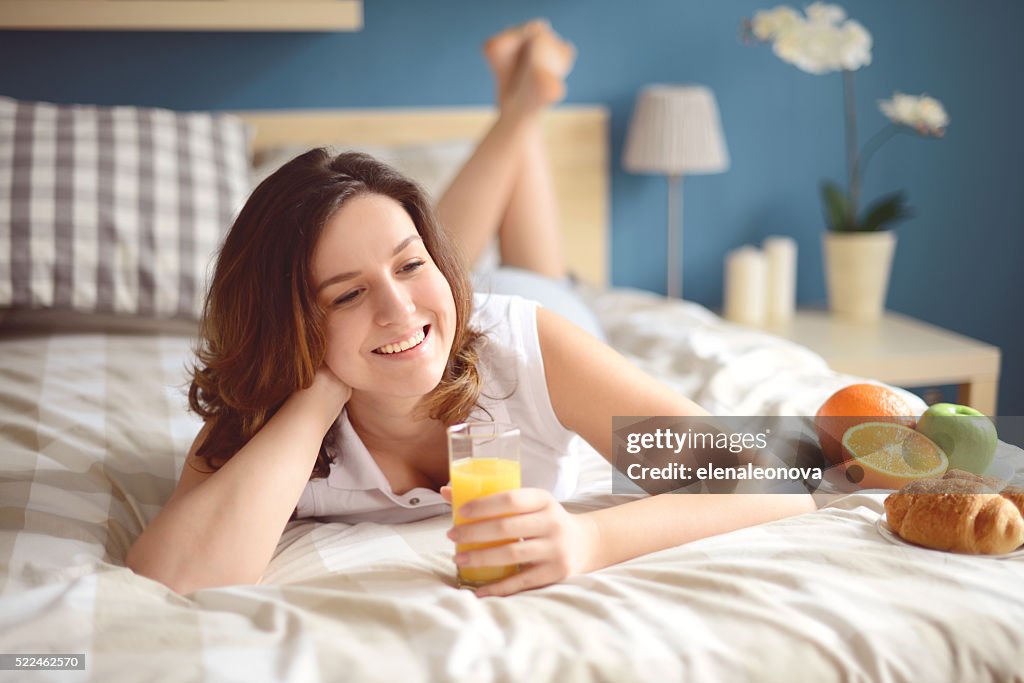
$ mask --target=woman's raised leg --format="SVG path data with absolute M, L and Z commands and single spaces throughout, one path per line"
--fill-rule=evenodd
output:
M 555 188 L 543 138 L 542 127 L 539 122 L 531 126 L 526 139 L 518 174 L 499 231 L 499 245 L 502 265 L 510 266 L 532 271 L 554 278 L 563 278 L 567 274 Z
M 503 264 L 562 278 L 565 272 L 554 187 L 544 146 L 540 114 L 549 106 L 564 96 L 564 77 L 571 68 L 574 55 L 572 47 L 557 37 L 545 22 L 536 20 L 497 35 L 485 44 L 485 53 L 497 79 L 499 118 L 437 204 L 441 220 L 460 245 L 471 264 L 475 263 L 490 240 L 498 234 Z

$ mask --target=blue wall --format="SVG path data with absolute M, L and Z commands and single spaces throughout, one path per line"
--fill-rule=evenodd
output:
M 364 31 L 339 34 L 269 34 L 0 32 L 0 95 L 65 102 L 154 105 L 182 109 L 467 105 L 490 103 L 491 79 L 478 51 L 481 40 L 501 26 L 544 15 L 578 47 L 580 58 L 569 82 L 569 103 L 602 103 L 611 111 L 613 155 L 613 283 L 663 291 L 665 278 L 663 256 L 666 192 L 662 178 L 624 174 L 618 162 L 636 90 L 650 82 L 700 82 L 717 94 L 732 160 L 728 174 L 687 178 L 685 190 L 685 290 L 688 297 L 712 307 L 721 305 L 723 253 L 769 234 L 791 234 L 800 244 L 798 297 L 803 304 L 825 300 L 820 251 L 822 223 L 817 187 L 822 178 L 844 179 L 841 79 L 838 75 L 810 76 L 775 58 L 767 47 L 745 47 L 737 38 L 738 20 L 776 2 L 656 0 L 628 3 L 617 0 L 528 0 L 502 5 L 474 0 L 437 2 L 366 0 Z M 900 135 L 879 152 L 866 179 L 864 197 L 905 188 L 917 215 L 901 226 L 888 307 L 998 345 L 1004 353 L 999 413 L 1024 415 L 1024 267 L 1024 182 L 1018 168 L 1024 154 L 1024 133 L 1019 121 L 1024 99 L 1019 83 L 1024 47 L 1017 34 L 1024 23 L 1024 4 L 1013 0 L 850 0 L 843 5 L 874 34 L 874 64 L 856 73 L 862 141 L 885 123 L 875 103 L 898 89 L 911 93 L 927 92 L 943 101 L 952 119 L 948 133 L 941 142 Z

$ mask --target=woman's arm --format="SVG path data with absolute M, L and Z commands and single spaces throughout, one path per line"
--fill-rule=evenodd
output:
M 648 375 L 609 346 L 559 315 L 538 306 L 537 313 L 538 333 L 549 395 L 556 415 L 563 425 L 581 436 L 611 462 L 613 455 L 611 416 L 708 416 L 707 410 Z
M 707 537 L 815 510 L 815 504 L 810 494 L 661 494 L 655 496 L 583 514 L 594 523 L 596 540 L 595 550 L 585 563 L 586 571 L 598 569 L 648 553 Z
M 258 582 L 269 563 L 286 524 L 310 476 L 324 436 L 348 400 L 350 390 L 326 370 L 320 370 L 310 388 L 294 393 L 263 428 L 216 472 L 205 476 L 197 473 L 184 474 L 176 491 L 155 519 L 137 539 L 127 554 L 126 563 L 134 572 L 156 580 L 183 594 L 207 587 Z M 205 434 L 201 432 L 189 455 L 190 460 Z
M 549 393 L 557 418 L 569 429 L 579 434 L 611 462 L 612 456 L 611 416 L 672 416 L 709 415 L 707 411 L 646 374 L 608 346 L 558 315 L 538 307 L 537 324 Z M 592 569 L 693 540 L 817 509 L 810 494 L 665 494 L 586 514 L 596 523 L 600 537 L 599 556 L 594 559 Z
M 448 536 L 460 543 L 483 542 L 506 538 L 523 538 L 521 542 L 468 552 L 456 561 L 467 566 L 497 566 L 522 562 L 531 565 L 518 574 L 478 590 L 478 595 L 506 595 L 556 582 L 569 575 L 594 570 L 645 554 L 717 534 L 816 509 L 810 494 L 663 494 L 584 514 L 570 515 L 545 490 L 524 489 L 475 500 L 462 508 L 461 516 L 483 520 L 453 528 Z M 614 350 L 556 314 L 541 308 L 537 312 L 538 331 L 552 407 L 561 423 L 581 436 L 612 462 L 612 416 L 669 416 L 708 415 L 707 411 L 642 372 Z

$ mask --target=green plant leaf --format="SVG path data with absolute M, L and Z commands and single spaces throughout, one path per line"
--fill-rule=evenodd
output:
M 822 197 L 826 212 L 826 218 L 831 230 L 841 232 L 851 231 L 856 229 L 852 219 L 849 200 L 844 193 L 834 182 L 826 181 L 822 183 Z
M 897 192 L 882 197 L 866 209 L 860 222 L 859 230 L 867 232 L 882 230 L 888 224 L 909 218 L 914 214 L 906 204 L 906 195 L 902 192 Z

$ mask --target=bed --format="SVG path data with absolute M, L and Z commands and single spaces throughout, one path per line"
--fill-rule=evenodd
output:
M 879 530 L 885 491 L 842 492 L 820 487 L 818 511 L 672 548 L 511 598 L 482 600 L 456 589 L 445 517 L 405 525 L 347 524 L 300 520 L 289 524 L 261 584 L 201 590 L 182 596 L 123 567 L 131 543 L 170 495 L 200 421 L 186 411 L 184 384 L 209 256 L 249 185 L 248 144 L 269 163 L 289 146 L 327 143 L 371 149 L 414 165 L 427 151 L 450 169 L 492 115 L 484 110 L 445 110 L 242 113 L 236 116 L 25 104 L 0 99 L 0 198 L 11 217 L 0 229 L 0 253 L 21 254 L 0 265 L 0 301 L 7 301 L 0 337 L 0 654 L 84 654 L 77 671 L 0 671 L 2 680 L 545 681 L 1005 681 L 1024 680 L 1024 557 L 983 558 L 941 553 L 890 541 Z M 632 361 L 720 415 L 811 415 L 824 398 L 857 378 L 836 374 L 813 352 L 767 334 L 727 323 L 705 307 L 608 285 L 607 114 L 597 107 L 555 111 L 546 122 L 573 268 L 586 284 L 583 290 L 611 343 Z M 611 467 L 582 442 L 575 443 L 584 464 L 569 510 L 580 511 L 622 502 L 628 495 L 613 493 Z M 1019 448 L 1003 443 L 996 458 L 1003 478 L 1024 484 Z M 62 177 L 66 170 L 99 159 L 98 177 Z M 421 182 L 436 188 L 446 173 L 435 168 Z M 108 146 L 134 150 L 103 161 Z M 16 176 L 28 163 L 34 190 Z M 36 208 L 11 208 L 28 192 Z M 102 201 L 118 204 L 105 216 Z

